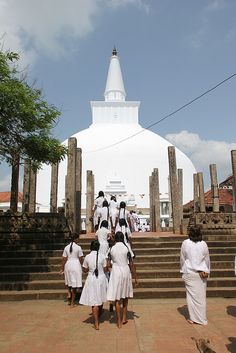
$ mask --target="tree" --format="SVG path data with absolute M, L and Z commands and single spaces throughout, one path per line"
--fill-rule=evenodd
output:
M 58 162 L 63 159 L 67 151 L 65 147 L 61 145 L 60 141 L 53 137 L 51 131 L 55 125 L 60 115 L 59 111 L 55 106 L 51 105 L 44 99 L 40 90 L 28 85 L 25 78 L 20 78 L 17 69 L 11 64 L 19 59 L 18 54 L 11 52 L 0 52 L 0 159 L 5 160 L 12 168 L 11 203 L 11 210 L 17 211 L 18 184 L 19 176 L 19 162 L 29 158 L 34 169 L 39 168 L 42 163 L 50 164 Z

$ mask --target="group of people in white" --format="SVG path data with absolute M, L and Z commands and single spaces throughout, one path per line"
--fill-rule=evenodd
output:
M 128 322 L 127 317 L 128 299 L 133 297 L 133 290 L 132 275 L 136 286 L 138 284 L 136 270 L 133 260 L 135 256 L 132 250 L 131 235 L 130 227 L 132 226 L 129 213 L 125 207 L 125 202 L 121 202 L 119 210 L 117 208 L 117 202 L 113 196 L 109 205 L 101 191 L 95 201 L 93 217 L 96 231 L 95 236 L 90 245 L 90 253 L 84 257 L 81 247 L 72 240 L 70 244 L 65 247 L 62 257 L 62 267 L 61 271 L 65 276 L 65 283 L 68 287 L 68 297 L 70 306 L 75 307 L 75 301 L 76 289 L 82 287 L 82 271 L 88 274 L 81 294 L 79 303 L 83 305 L 91 306 L 94 319 L 94 326 L 97 331 L 99 328 L 99 319 L 103 310 L 103 303 L 107 301 L 111 302 L 110 310 L 112 310 L 114 302 L 116 311 L 118 328 L 120 328 Z
M 88 274 L 81 294 L 79 303 L 83 305 L 91 306 L 94 319 L 94 328 L 99 331 L 99 319 L 103 310 L 103 303 L 107 301 L 115 305 L 117 320 L 117 325 L 119 329 L 128 322 L 127 317 L 128 299 L 133 297 L 133 291 L 132 276 L 136 286 L 138 282 L 134 260 L 135 255 L 132 249 L 131 234 L 132 225 L 129 213 L 126 207 L 125 202 L 121 202 L 118 210 L 116 201 L 113 196 L 109 204 L 105 199 L 103 193 L 99 191 L 99 194 L 95 201 L 93 220 L 96 231 L 95 236 L 90 245 L 90 253 L 84 257 L 81 247 L 71 239 L 71 242 L 65 247 L 62 257 L 62 267 L 61 272 L 65 277 L 65 283 L 68 287 L 68 301 L 72 308 L 75 306 L 75 297 L 77 288 L 82 287 L 82 271 Z M 207 325 L 206 310 L 206 291 L 207 281 L 210 271 L 210 260 L 208 248 L 206 242 L 202 240 L 201 230 L 197 227 L 192 227 L 189 231 L 189 239 L 184 240 L 181 247 L 180 258 L 180 262 L 182 277 L 185 283 L 187 303 L 189 314 L 188 323 L 195 324 Z
M 105 197 L 103 191 L 99 191 L 98 195 L 94 202 L 93 213 L 91 219 L 93 222 L 93 226 L 95 231 L 100 227 L 103 220 L 108 221 L 108 229 L 113 231 L 117 231 L 119 226 L 119 219 L 125 219 L 129 231 L 134 232 L 138 231 L 138 217 L 135 211 L 128 211 L 126 208 L 126 202 L 122 201 L 118 203 L 115 196 L 111 196 L 109 202 Z

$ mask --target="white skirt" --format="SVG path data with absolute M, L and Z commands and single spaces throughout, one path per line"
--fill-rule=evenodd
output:
M 133 297 L 133 293 L 132 278 L 129 266 L 128 265 L 122 266 L 118 266 L 117 264 L 113 264 L 108 286 L 107 296 L 107 300 L 110 301 L 120 300 L 122 298 L 131 298 Z
M 105 273 L 99 274 L 97 278 L 94 273 L 89 273 L 85 282 L 81 295 L 79 303 L 83 305 L 92 306 L 98 306 L 103 304 L 107 299 L 106 300 L 108 282 Z
M 182 277 L 185 283 L 186 291 L 186 297 L 189 314 L 189 318 L 194 322 L 200 324 L 205 325 L 207 324 L 206 313 L 206 297 L 207 279 L 201 279 L 198 272 L 192 273 L 185 274 L 184 273 Z
M 64 273 L 65 279 L 65 284 L 70 287 L 75 288 L 83 287 L 82 286 L 82 268 L 79 259 L 68 259 L 65 265 Z

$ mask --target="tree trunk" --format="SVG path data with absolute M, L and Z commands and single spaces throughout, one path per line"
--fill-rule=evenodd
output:
M 19 173 L 19 156 L 17 155 L 13 157 L 12 167 L 11 186 L 11 192 L 10 207 L 11 211 L 16 212 L 17 212 L 18 204 L 18 191 Z

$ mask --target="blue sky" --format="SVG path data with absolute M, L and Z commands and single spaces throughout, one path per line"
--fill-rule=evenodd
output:
M 63 111 L 58 124 L 53 133 L 62 141 L 77 132 L 88 127 L 91 123 L 90 100 L 102 100 L 105 86 L 110 57 L 114 44 L 118 51 L 127 95 L 125 100 L 140 100 L 140 124 L 145 127 L 157 121 L 232 74 L 236 73 L 236 0 L 231 0 L 49 0 L 1 0 L 0 5 L 0 31 L 5 48 L 21 52 L 22 67 L 28 66 L 29 79 L 42 89 L 47 100 Z M 209 163 L 217 163 L 219 181 L 231 174 L 230 151 L 236 148 L 236 101 L 235 97 L 236 79 L 235 77 L 217 89 L 172 117 L 153 127 L 153 131 L 166 138 L 178 147 L 190 157 L 198 171 L 204 172 L 207 187 L 209 183 Z M 3 164 L 0 168 L 0 192 L 9 189 L 9 171 Z

